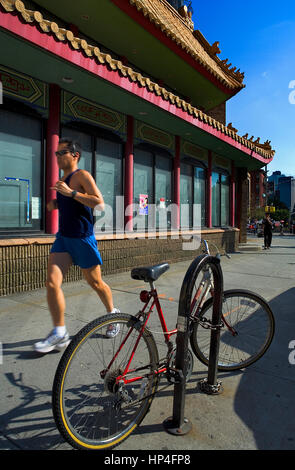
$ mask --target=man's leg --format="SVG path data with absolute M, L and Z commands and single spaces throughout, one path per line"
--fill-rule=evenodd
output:
M 42 353 L 47 353 L 57 348 L 60 350 L 66 347 L 70 341 L 69 336 L 66 330 L 64 319 L 65 305 L 65 301 L 63 293 L 61 289 L 62 282 L 72 262 L 71 256 L 67 253 L 61 253 L 55 252 L 50 254 L 48 264 L 47 283 L 46 281 L 48 306 L 52 317 L 54 328 L 50 334 L 45 339 L 34 344 L 35 351 Z
M 69 268 L 72 263 L 72 259 L 70 255 L 66 252 L 62 253 L 55 252 L 50 254 L 48 264 L 48 269 L 46 286 L 47 290 L 47 300 L 49 309 L 52 317 L 53 323 L 55 327 L 60 326 L 64 326 L 65 324 L 64 320 L 65 304 L 64 294 L 63 293 L 61 287 L 63 280 Z
M 110 288 L 102 279 L 101 274 L 101 270 L 100 265 L 97 265 L 86 269 L 82 269 L 83 274 L 85 278 L 88 283 L 95 291 L 98 294 L 108 313 L 113 311 L 114 307 L 112 293 Z

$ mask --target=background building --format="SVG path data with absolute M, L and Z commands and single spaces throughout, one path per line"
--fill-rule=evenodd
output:
M 0 0 L 0 38 L 2 46 L 0 53 L 0 75 L 4 96 L 0 112 L 0 239 L 1 254 L 0 295 L 44 286 L 48 253 L 58 228 L 58 211 L 46 212 L 46 203 L 56 195 L 51 188 L 59 177 L 55 154 L 60 135 L 80 140 L 83 150 L 80 167 L 92 173 L 111 212 L 96 215 L 96 223 L 102 228 L 96 233 L 104 261 L 105 273 L 126 270 L 136 265 L 193 258 L 199 250 L 184 249 L 184 243 L 190 244 L 190 236 L 199 234 L 230 251 L 235 249 L 239 241 L 245 241 L 248 197 L 247 173 L 261 169 L 273 159 L 274 153 L 268 140 L 263 144 L 247 135 L 241 136 L 231 123 L 226 124 L 226 102 L 244 88 L 244 74 L 226 60 L 219 59 L 219 43 L 209 44 L 200 31 L 194 29 L 191 12 L 182 1 L 146 0 L 86 0 L 82 3 L 68 0 Z M 73 268 L 66 279 L 74 280 L 80 278 L 80 271 Z M 167 209 L 172 203 L 178 208 L 172 219 Z M 148 202 L 143 211 L 142 201 Z
M 268 178 L 268 196 L 269 198 L 280 202 L 284 204 L 289 210 L 293 210 L 294 205 L 295 201 L 295 181 L 294 177 L 290 176 L 282 175 L 280 171 L 274 171 Z
M 267 188 L 267 181 L 266 174 L 265 170 L 261 169 L 262 170 L 253 171 L 249 173 L 249 206 L 250 212 L 259 209 L 264 208 L 266 204 Z

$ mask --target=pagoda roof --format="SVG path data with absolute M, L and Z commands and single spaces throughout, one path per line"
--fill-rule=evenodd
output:
M 231 63 L 228 63 L 228 59 L 222 60 L 216 55 L 221 53 L 217 40 L 213 45 L 208 42 L 199 30 L 194 30 L 194 26 L 191 17 L 185 6 L 179 12 L 174 8 L 165 0 L 126 0 L 152 23 L 203 67 L 225 86 L 230 89 L 235 93 L 245 87 L 243 83 L 244 75 L 237 67 L 233 67 Z
M 121 76 L 128 78 L 131 82 L 136 83 L 142 88 L 144 88 L 155 96 L 167 101 L 201 123 L 203 123 L 227 136 L 233 146 L 236 142 L 241 145 L 241 149 L 248 153 L 247 149 L 259 155 L 265 159 L 270 160 L 274 157 L 275 152 L 272 148 L 268 139 L 265 143 L 260 143 L 260 138 L 254 139 L 254 137 L 248 138 L 248 134 L 239 136 L 237 131 L 230 122 L 227 126 L 206 114 L 175 94 L 169 91 L 162 86 L 128 66 L 124 65 L 120 60 L 115 59 L 109 54 L 104 53 L 94 44 L 89 44 L 86 40 L 75 36 L 72 31 L 61 27 L 55 22 L 45 19 L 41 12 L 27 9 L 21 0 L 0 0 L 0 4 L 6 13 L 17 14 L 23 22 L 35 26 L 44 34 L 53 36 L 57 42 L 70 45 L 75 50 L 84 54 L 89 61 L 96 61 L 97 64 L 104 66 Z M 156 2 L 161 0 L 152 0 Z

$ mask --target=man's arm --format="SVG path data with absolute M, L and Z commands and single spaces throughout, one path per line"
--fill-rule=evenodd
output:
M 74 198 L 77 201 L 89 207 L 94 208 L 98 206 L 98 210 L 104 210 L 104 202 L 103 197 L 96 184 L 95 181 L 90 173 L 84 170 L 80 170 L 78 175 L 79 177 L 79 183 L 85 192 L 85 193 L 77 191 L 77 192 Z M 58 181 L 52 189 L 53 189 L 59 192 L 63 195 L 68 197 L 72 197 L 73 189 L 69 187 L 66 183 L 62 181 Z

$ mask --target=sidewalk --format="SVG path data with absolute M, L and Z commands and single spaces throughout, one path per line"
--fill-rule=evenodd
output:
M 229 259 L 222 257 L 222 265 L 225 289 L 234 288 L 249 289 L 261 295 L 271 304 L 276 320 L 276 333 L 271 347 L 260 361 L 241 372 L 226 373 L 220 372 L 217 377 L 222 381 L 224 391 L 221 395 L 209 396 L 198 391 L 197 382 L 207 376 L 207 369 L 195 359 L 192 376 L 187 386 L 185 405 L 185 415 L 192 421 L 193 429 L 186 436 L 172 436 L 163 429 L 163 421 L 173 414 L 173 386 L 162 379 L 150 411 L 139 428 L 115 450 L 200 450 L 295 449 L 295 402 L 294 398 L 295 382 L 295 366 L 289 363 L 288 358 L 291 351 L 288 346 L 295 337 L 295 237 L 274 235 L 271 250 L 265 251 L 236 253 Z M 32 349 L 32 344 L 45 336 L 51 328 L 51 320 L 47 308 L 45 288 L 34 291 L 0 298 L 0 339 L 3 349 L 3 359 L 0 363 L 0 450 L 71 450 L 70 446 L 61 438 L 55 426 L 51 409 L 51 391 L 54 374 L 61 355 L 55 352 L 40 357 Z M 67 303 L 66 312 L 67 325 L 70 335 L 74 334 L 89 321 L 105 313 L 96 295 L 84 281 L 63 285 Z M 175 327 L 178 309 L 178 297 L 184 275 L 190 263 L 182 262 L 173 265 L 156 283 L 169 329 Z M 138 294 L 145 285 L 140 281 L 133 281 L 129 272 L 105 277 L 112 289 L 115 302 L 122 312 L 135 313 L 140 305 Z M 263 244 L 263 239 L 253 238 L 248 243 Z

